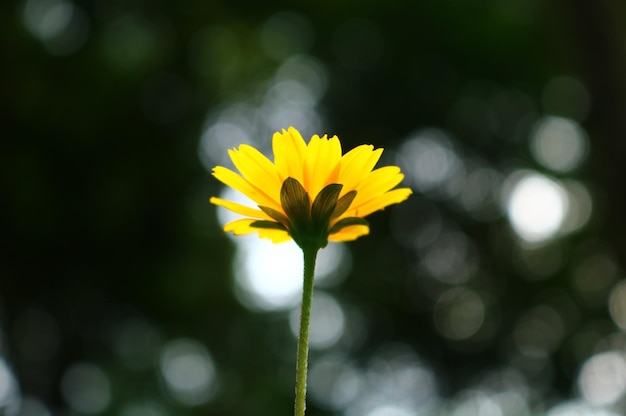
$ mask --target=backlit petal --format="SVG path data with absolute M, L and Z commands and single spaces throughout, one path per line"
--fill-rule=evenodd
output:
M 344 228 L 338 232 L 329 236 L 329 241 L 340 242 L 351 241 L 356 239 L 364 235 L 369 234 L 369 227 L 364 225 L 352 225 Z
M 243 235 L 253 233 L 259 230 L 250 226 L 250 224 L 258 220 L 257 219 L 243 218 L 245 219 L 240 219 L 232 221 L 226 224 L 223 228 L 225 232 L 231 232 L 235 235 Z
M 287 232 L 279 230 L 258 228 L 252 227 L 249 225 L 258 220 L 254 219 L 245 218 L 230 222 L 224 226 L 224 231 L 229 232 L 233 232 L 233 234 L 237 236 L 249 234 L 257 232 L 260 237 L 263 238 L 269 239 L 274 243 L 278 243 L 290 240 L 291 238 Z
M 400 172 L 400 168 L 396 166 L 387 166 L 375 170 L 370 173 L 357 188 L 357 194 L 351 206 L 351 210 L 392 189 L 400 183 L 405 176 Z
M 346 193 L 355 189 L 358 185 L 372 170 L 378 161 L 383 151 L 382 148 L 376 149 L 371 145 L 360 145 L 344 155 L 341 162 L 341 167 L 338 182 L 344 185 L 341 196 Z
M 274 229 L 258 229 L 258 233 L 261 238 L 270 239 L 274 244 L 285 242 L 291 240 L 291 237 L 288 232 Z
M 304 163 L 304 175 L 303 173 L 304 186 L 307 190 L 313 201 L 322 188 L 329 184 L 337 183 L 340 168 L 341 154 L 341 145 L 339 140 L 336 135 L 329 139 L 325 135 L 321 138 L 315 134 L 311 139 L 307 148 Z
M 269 220 L 274 220 L 261 210 L 252 208 L 232 201 L 230 201 L 215 197 L 211 197 L 210 202 L 216 205 L 221 206 L 233 212 L 249 217 L 260 219 Z
M 271 198 L 264 192 L 253 185 L 245 179 L 235 172 L 227 168 L 221 166 L 217 166 L 213 169 L 212 173 L 215 177 L 226 185 L 240 192 L 252 200 L 259 205 L 267 206 L 282 211 L 279 201 Z
M 279 200 L 280 190 L 282 183 L 278 176 L 276 168 L 270 160 L 266 158 L 263 154 L 253 147 L 245 144 L 236 149 L 229 150 L 229 154 L 236 167 L 246 180 L 259 189 L 261 189 L 271 198 L 277 201 Z
M 352 208 L 343 216 L 353 216 L 364 217 L 376 211 L 381 210 L 390 205 L 399 203 L 407 199 L 412 194 L 412 190 L 409 188 L 400 188 L 388 192 L 377 197 L 353 209 Z
M 281 181 L 284 181 L 287 177 L 291 177 L 303 184 L 303 171 L 304 159 L 307 147 L 300 133 L 295 128 L 291 127 L 287 130 L 283 130 L 274 134 L 272 144 L 274 156 L 274 162 Z

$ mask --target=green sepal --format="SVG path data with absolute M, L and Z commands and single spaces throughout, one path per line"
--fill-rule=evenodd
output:
M 333 211 L 330 217 L 332 219 L 336 218 L 342 215 L 350 206 L 355 197 L 356 197 L 357 191 L 354 190 L 347 193 L 340 198 L 339 198 Z
M 369 222 L 362 218 L 354 217 L 349 217 L 340 220 L 331 227 L 329 231 L 329 235 L 339 232 L 342 229 L 348 226 L 356 225 L 360 225 L 369 226 Z
M 280 223 L 285 225 L 289 224 L 289 219 L 282 213 L 272 208 L 259 205 L 259 207 L 262 211 L 275 220 Z
M 271 221 L 263 220 L 258 220 L 258 221 L 251 222 L 250 227 L 267 229 L 275 229 L 283 231 L 288 231 L 286 227 L 282 224 Z
M 305 223 L 310 221 L 310 207 L 311 205 L 310 198 L 304 187 L 294 178 L 289 177 L 283 182 L 280 194 L 281 206 L 292 223 Z
M 323 225 L 330 222 L 330 218 L 336 207 L 339 195 L 343 186 L 340 184 L 329 184 L 319 192 L 312 205 L 311 210 L 311 218 L 314 224 Z

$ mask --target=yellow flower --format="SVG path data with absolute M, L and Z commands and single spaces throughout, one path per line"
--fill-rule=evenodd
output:
M 349 241 L 369 233 L 369 226 L 364 217 L 387 206 L 404 201 L 413 192 L 408 188 L 394 189 L 404 178 L 399 167 L 390 166 L 374 169 L 384 149 L 376 149 L 371 145 L 361 145 L 342 155 L 341 143 L 336 135 L 330 138 L 314 135 L 307 145 L 298 131 L 291 127 L 274 134 L 272 143 L 274 156 L 273 163 L 255 148 L 244 144 L 237 149 L 229 150 L 229 155 L 240 174 L 221 166 L 214 167 L 212 174 L 219 180 L 228 186 L 242 193 L 257 204 L 257 209 L 213 196 L 209 201 L 246 217 L 225 224 L 224 231 L 240 235 L 257 232 L 260 237 L 267 238 L 276 243 L 293 239 L 298 245 L 319 248 L 324 247 L 328 241 Z

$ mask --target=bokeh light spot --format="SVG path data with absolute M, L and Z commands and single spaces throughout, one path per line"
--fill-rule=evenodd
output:
M 357 397 L 362 384 L 360 372 L 343 357 L 339 356 L 327 356 L 314 361 L 309 372 L 309 393 L 311 398 L 317 403 L 327 408 L 334 410 L 339 410 L 344 408 Z
M 266 99 L 270 101 L 270 105 L 291 106 L 311 107 L 315 105 L 317 100 L 317 97 L 313 91 L 306 85 L 299 81 L 293 80 L 280 80 L 272 85 L 268 90 L 266 94 Z
M 613 403 L 622 397 L 626 391 L 626 363 L 621 353 L 614 351 L 609 351 L 592 356 L 584 364 L 578 378 L 578 384 L 582 394 L 586 400 L 595 405 L 608 405 Z
M 217 165 L 223 165 L 228 166 L 232 164 L 228 155 L 228 149 L 244 144 L 251 144 L 252 140 L 248 131 L 240 125 L 230 122 L 220 121 L 213 124 L 206 128 L 201 137 L 198 150 L 200 160 L 206 169 L 210 171 Z
M 483 324 L 485 317 L 485 304 L 481 297 L 475 292 L 465 288 L 453 288 L 443 293 L 435 305 L 434 314 L 435 326 L 440 333 L 447 338 L 453 340 L 463 340 L 469 338 L 477 333 Z
M 544 166 L 557 172 L 568 172 L 579 166 L 586 156 L 588 147 L 588 141 L 586 133 L 578 123 L 565 118 L 549 116 L 542 119 L 536 124 L 533 135 L 531 136 L 530 149 L 535 159 Z
M 316 265 L 316 269 L 315 286 L 322 288 L 331 287 L 337 285 L 347 277 L 352 267 L 352 256 L 348 245 L 340 243 L 331 243 L 325 248 L 318 252 L 319 260 Z
M 160 369 L 166 386 L 171 395 L 181 403 L 188 406 L 200 405 L 210 400 L 216 392 L 217 382 L 217 375 L 213 360 L 206 348 L 196 340 L 182 338 L 170 341 L 162 348 L 160 363 Z
M 453 149 L 449 138 L 443 131 L 435 129 L 428 129 L 419 132 L 403 143 L 399 150 L 397 162 L 407 174 L 407 180 L 419 190 L 431 196 L 442 198 L 447 198 L 460 189 L 450 189 L 447 182 L 453 179 L 462 167 L 462 163 Z
M 517 235 L 529 242 L 537 242 L 551 238 L 558 232 L 567 212 L 567 199 L 564 189 L 556 182 L 542 175 L 535 173 L 527 172 L 522 174 L 515 182 L 508 197 L 507 206 L 507 211 L 510 222 Z
M 478 167 L 467 174 L 464 180 L 463 186 L 457 197 L 461 207 L 477 220 L 482 221 L 488 221 L 497 218 L 501 213 L 496 204 L 500 190 L 502 179 L 500 174 L 494 169 L 482 167 Z
M 549 409 L 546 413 L 546 416 L 622 416 L 622 415 L 604 408 L 595 406 L 581 400 L 576 400 L 574 401 L 565 401 L 558 404 Z
M 246 306 L 254 310 L 278 310 L 291 308 L 299 304 L 302 287 L 302 278 L 303 262 L 301 249 L 292 241 L 287 242 L 276 245 L 266 240 L 260 239 L 255 235 L 237 237 L 238 250 L 233 262 L 236 285 L 236 294 L 239 300 Z M 323 285 L 325 279 L 329 277 L 333 280 L 342 278 L 339 272 L 346 273 L 349 268 L 343 267 L 345 251 L 340 248 L 338 244 L 330 244 L 319 252 L 317 262 L 316 283 Z
M 621 281 L 613 287 L 610 293 L 609 300 L 609 308 L 611 316 L 616 325 L 620 327 L 621 329 L 626 330 L 626 281 Z
M 314 131 L 318 132 L 323 129 L 322 121 L 316 109 L 316 105 L 325 92 L 325 69 L 319 62 L 308 56 L 296 55 L 288 60 L 278 68 L 273 79 L 264 94 L 261 107 L 259 108 L 263 121 L 273 133 L 288 126 L 294 126 L 303 132 Z
M 53 38 L 61 34 L 68 27 L 71 17 L 72 9 L 72 5 L 66 1 L 62 0 L 30 0 L 25 3 L 23 19 L 25 26 L 35 36 L 43 40 Z
M 477 415 L 484 416 L 505 416 L 501 407 L 497 400 L 485 393 L 481 392 L 472 392 L 461 399 L 456 405 L 454 410 L 451 414 L 451 416 L 473 416 Z
M 72 409 L 80 413 L 91 414 L 99 413 L 105 410 L 109 405 L 111 401 L 111 387 L 109 378 L 100 367 L 90 363 L 79 363 L 71 366 L 64 374 L 61 383 L 61 391 L 66 401 Z
M 561 232 L 566 233 L 574 232 L 585 226 L 591 217 L 593 205 L 593 201 L 590 193 L 587 187 L 581 183 L 573 180 L 563 180 L 562 184 L 567 193 L 568 207 L 566 215 L 561 226 Z
M 312 305 L 310 326 L 309 333 L 309 344 L 311 349 L 323 349 L 331 347 L 340 339 L 344 332 L 345 328 L 345 315 L 343 309 L 338 301 L 330 295 L 323 292 L 317 291 L 312 300 Z M 295 307 L 290 316 L 290 327 L 293 334 L 297 337 L 299 330 L 300 309 Z
M 166 416 L 168 415 L 166 411 L 162 406 L 155 402 L 146 400 L 147 401 L 134 401 L 125 405 L 120 412 L 120 416 Z
M 28 0 L 25 4 L 23 11 L 23 23 L 31 34 L 42 42 L 47 51 L 54 55 L 69 55 L 80 49 L 87 41 L 89 29 L 89 21 L 84 11 L 67 0 Z
M 30 396 L 26 396 L 21 398 L 18 411 L 16 416 L 51 416 L 50 410 L 37 398 Z
M 417 414 L 413 411 L 403 407 L 394 405 L 383 405 L 372 410 L 371 412 L 367 413 L 367 416 L 416 416 Z
M 421 362 L 410 347 L 400 344 L 386 344 L 372 358 L 367 373 L 371 389 L 370 394 L 377 395 L 380 400 L 380 404 L 395 403 L 410 403 L 409 408 L 417 409 L 427 404 L 437 397 L 437 381 L 434 373 Z
M 286 60 L 277 70 L 275 74 L 275 82 L 290 81 L 295 81 L 307 87 L 315 102 L 319 101 L 326 91 L 328 80 L 326 71 L 322 63 L 310 56 L 306 55 L 296 55 Z
M 323 121 L 316 109 L 309 106 L 304 106 L 288 105 L 288 103 L 281 103 L 281 105 L 269 107 L 264 109 L 266 116 L 266 121 L 271 131 L 277 131 L 285 126 L 294 126 L 303 132 L 310 131 L 323 131 Z
M 277 245 L 265 240 L 259 240 L 256 235 L 245 237 L 247 245 L 241 240 L 233 263 L 236 282 L 236 293 L 240 301 L 247 307 L 257 310 L 265 310 L 288 309 L 298 304 L 301 289 L 302 255 L 300 248 L 294 242 L 288 242 Z
M 19 387 L 13 373 L 4 360 L 0 356 L 0 414 L 9 414 L 14 411 L 15 411 L 19 403 L 20 397 Z
M 421 266 L 427 270 L 429 275 L 442 282 L 449 284 L 460 284 L 468 281 L 472 276 L 476 268 L 474 252 L 472 244 L 466 236 L 461 231 L 451 228 L 439 233 L 433 241 L 426 245 L 417 247 L 421 258 Z M 422 233 L 418 236 L 423 237 Z

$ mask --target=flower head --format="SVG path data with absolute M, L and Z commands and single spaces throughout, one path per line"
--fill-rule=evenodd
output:
M 413 192 L 408 188 L 394 189 L 404 177 L 397 166 L 388 166 L 374 169 L 382 153 L 382 149 L 376 149 L 371 145 L 361 145 L 342 155 L 341 143 L 336 135 L 330 138 L 314 135 L 307 145 L 295 127 L 274 134 L 272 144 L 274 156 L 273 163 L 255 148 L 244 144 L 237 149 L 229 149 L 229 155 L 240 174 L 221 166 L 214 167 L 212 174 L 219 180 L 228 186 L 239 191 L 257 204 L 256 208 L 215 197 L 210 198 L 211 203 L 224 207 L 245 217 L 226 224 L 223 230 L 239 235 L 257 232 L 261 237 L 268 238 L 276 243 L 293 239 L 300 247 L 324 248 L 328 241 L 349 241 L 369 233 L 369 226 L 364 217 L 387 206 L 404 201 Z

